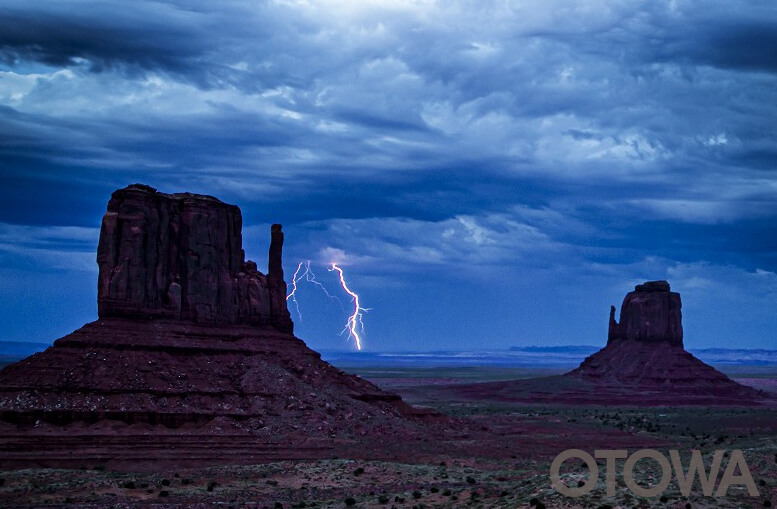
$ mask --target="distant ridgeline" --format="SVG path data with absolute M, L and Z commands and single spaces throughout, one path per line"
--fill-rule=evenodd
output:
M 0 341 L 0 363 L 8 363 L 13 362 L 33 354 L 44 350 L 51 345 L 50 343 L 30 342 L 22 342 Z
M 582 345 L 567 345 L 547 347 L 534 346 L 524 347 L 513 346 L 506 350 L 476 351 L 386 352 L 354 352 L 325 350 L 321 352 L 324 359 L 340 367 L 384 367 L 391 366 L 409 368 L 456 367 L 545 368 L 558 368 L 576 366 L 600 348 Z M 742 366 L 777 367 L 777 350 L 717 349 L 695 349 L 690 351 L 701 360 L 724 369 L 728 366 Z
M 576 353 L 588 355 L 599 350 L 599 347 L 590 345 L 562 345 L 560 346 L 530 346 L 522 347 L 516 346 L 510 347 L 509 351 L 514 352 L 548 353 L 562 353 L 569 354 Z
M 506 351 L 468 351 L 400 352 L 396 353 L 376 352 L 322 351 L 322 358 L 338 366 L 381 366 L 392 365 L 408 367 L 449 366 L 490 366 L 511 367 L 577 365 L 586 357 L 599 350 L 598 347 L 583 345 L 564 345 L 547 347 L 537 346 L 520 347 L 515 345 Z M 727 366 L 742 366 L 777 367 L 777 350 L 708 348 L 688 350 L 702 361 L 723 368 Z M 0 341 L 0 364 L 15 362 L 34 353 L 43 351 L 52 344 L 36 342 L 32 343 L 22 342 Z

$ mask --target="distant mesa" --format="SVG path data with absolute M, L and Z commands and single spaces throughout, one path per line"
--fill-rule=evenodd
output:
M 563 375 L 525 380 L 476 384 L 455 388 L 458 395 L 471 399 L 492 399 L 533 403 L 631 405 L 747 405 L 760 404 L 765 399 L 761 392 L 735 382 L 719 371 L 696 358 L 684 349 L 680 293 L 672 292 L 668 281 L 651 281 L 639 285 L 623 299 L 619 321 L 615 320 L 615 306 L 610 309 L 608 340 L 606 346 L 583 361 L 579 367 Z
M 647 391 L 664 391 L 679 398 L 714 400 L 738 402 L 758 399 L 758 391 L 732 381 L 724 374 L 696 358 L 684 349 L 680 293 L 671 292 L 667 281 L 652 281 L 637 286 L 623 300 L 619 322 L 614 321 L 614 307 L 611 308 L 609 330 L 607 346 L 584 360 L 579 367 L 565 376 L 590 381 L 596 385 L 609 387 L 620 386 L 643 389 Z
M 679 293 L 671 292 L 669 283 L 663 280 L 648 282 L 636 286 L 634 291 L 627 294 L 621 306 L 620 322 L 615 322 L 615 307 L 611 305 L 608 339 L 608 345 L 621 341 L 628 340 L 656 343 L 663 342 L 678 346 L 683 347 L 683 334 L 681 310 L 682 306 Z
M 131 462 L 144 461 L 255 461 L 259 458 L 316 457 L 326 453 L 333 441 L 354 441 L 363 437 L 423 434 L 437 416 L 414 408 L 367 381 L 331 366 L 293 334 L 293 326 L 286 304 L 282 264 L 283 233 L 280 225 L 272 225 L 267 275 L 259 271 L 255 262 L 245 260 L 240 209 L 212 197 L 193 194 L 166 194 L 137 183 L 113 193 L 102 221 L 98 251 L 98 319 L 57 340 L 53 347 L 0 370 L 0 464 L 68 465 L 72 461 Z

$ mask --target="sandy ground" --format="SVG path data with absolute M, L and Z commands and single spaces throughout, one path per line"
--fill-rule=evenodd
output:
M 429 508 L 434 507 L 611 507 L 768 507 L 777 503 L 777 408 L 666 408 L 561 407 L 465 401 L 442 401 L 434 396 L 434 388 L 461 382 L 452 372 L 419 373 L 413 370 L 400 377 L 394 370 L 389 377 L 360 372 L 386 388 L 405 393 L 414 404 L 431 406 L 466 423 L 467 431 L 423 439 L 331 443 L 314 454 L 280 462 L 270 455 L 242 465 L 213 464 L 190 467 L 174 462 L 146 462 L 141 468 L 88 461 L 70 469 L 11 469 L 0 472 L 0 507 L 361 507 Z M 605 491 L 604 462 L 600 462 L 600 475 L 593 492 L 578 499 L 561 495 L 549 482 L 550 463 L 557 454 L 572 447 L 592 452 L 596 449 L 657 449 L 667 456 L 670 449 L 678 449 L 686 462 L 692 449 L 702 450 L 707 468 L 714 450 L 742 450 L 760 495 L 751 498 L 743 486 L 733 485 L 725 497 L 705 497 L 697 483 L 689 496 L 682 495 L 674 479 L 662 495 L 647 499 L 633 494 L 624 484 L 618 470 L 616 495 L 608 496 Z M 635 466 L 635 477 L 642 486 L 654 485 L 661 476 L 656 462 L 645 459 Z M 572 487 L 587 480 L 587 469 L 571 460 L 562 467 L 562 480 Z M 761 375 L 754 377 L 740 376 L 741 381 L 768 390 L 776 389 L 777 379 Z M 485 369 L 479 378 L 493 381 L 493 373 Z M 469 371 L 466 382 L 478 379 Z M 197 439 L 207 446 L 207 435 Z

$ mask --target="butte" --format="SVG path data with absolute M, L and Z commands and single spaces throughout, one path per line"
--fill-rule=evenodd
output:
M 452 388 L 452 397 L 562 405 L 687 406 L 701 405 L 710 406 L 746 406 L 763 404 L 767 401 L 762 392 L 735 382 L 719 371 L 703 362 L 684 349 L 680 293 L 671 292 L 669 283 L 665 281 L 652 281 L 636 286 L 634 291 L 627 294 L 622 303 L 619 322 L 615 320 L 615 306 L 610 309 L 608 340 L 606 346 L 583 361 L 578 368 L 562 375 L 515 381 L 473 384 Z
M 34 466 L 81 466 L 100 463 L 114 467 L 171 464 L 197 465 L 218 462 L 248 462 L 294 458 L 329 457 L 349 447 L 366 455 L 371 442 L 422 436 L 445 418 L 414 408 L 369 382 L 331 366 L 293 334 L 282 267 L 283 234 L 280 225 L 272 225 L 267 275 L 260 272 L 253 261 L 246 261 L 242 243 L 242 217 L 239 208 L 209 196 L 190 194 L 166 194 L 139 183 L 113 192 L 102 221 L 98 249 L 98 319 L 55 341 L 52 347 L 0 370 L 0 464 L 5 467 Z

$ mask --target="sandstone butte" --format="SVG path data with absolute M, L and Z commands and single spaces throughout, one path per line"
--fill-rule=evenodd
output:
M 651 281 L 639 285 L 623 299 L 619 321 L 615 320 L 615 306 L 610 309 L 608 340 L 606 346 L 583 361 L 579 367 L 563 375 L 515 381 L 474 384 L 455 388 L 453 392 L 459 397 L 535 403 L 648 406 L 699 405 L 757 405 L 767 402 L 763 392 L 735 382 L 719 371 L 701 361 L 684 349 L 680 293 L 672 292 L 667 281 Z
M 272 225 L 267 275 L 259 271 L 256 263 L 246 260 L 242 244 L 242 220 L 239 208 L 208 196 L 189 194 L 166 194 L 138 183 L 113 193 L 102 221 L 98 249 L 98 319 L 55 341 L 53 346 L 0 371 L 0 462 L 4 465 L 73 465 L 67 461 L 159 462 L 165 459 L 194 464 L 222 459 L 233 461 L 326 456 L 336 443 L 358 445 L 365 437 L 422 436 L 432 427 L 449 425 L 448 418 L 406 405 L 398 395 L 385 392 L 369 382 L 331 366 L 295 336 L 287 305 L 282 263 L 283 232 L 280 225 Z
M 481 440 L 505 450 L 499 439 L 466 423 L 407 405 L 400 397 L 330 365 L 293 334 L 282 267 L 283 232 L 280 225 L 272 225 L 267 274 L 260 272 L 255 263 L 244 259 L 241 210 L 206 195 L 162 193 L 138 183 L 113 193 L 102 221 L 98 250 L 98 319 L 55 341 L 53 347 L 0 370 L 0 467 L 108 465 L 113 468 L 158 468 L 170 463 L 177 466 L 334 457 L 394 459 L 427 454 L 438 440 L 464 439 L 459 445 L 479 446 Z M 765 400 L 759 391 L 738 384 L 684 350 L 680 295 L 663 280 L 639 285 L 624 298 L 618 322 L 612 307 L 607 345 L 568 374 L 537 379 L 450 386 L 436 391 L 444 398 L 564 405 L 759 405 Z

